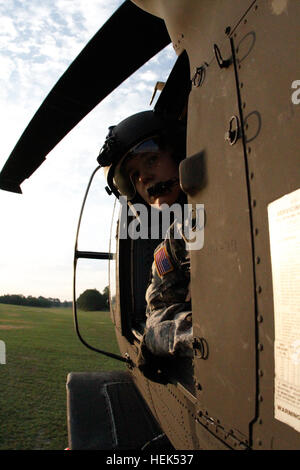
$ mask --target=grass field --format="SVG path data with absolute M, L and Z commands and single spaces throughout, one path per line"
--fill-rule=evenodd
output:
M 6 346 L 6 364 L 0 364 L 0 450 L 46 450 L 63 449 L 68 446 L 66 412 L 66 377 L 69 372 L 95 371 L 119 369 L 124 367 L 122 363 L 92 351 L 83 346 L 77 337 L 74 329 L 71 309 L 57 308 L 47 309 L 0 304 L 0 340 L 4 341 Z M 83 336 L 89 340 L 92 345 L 108 351 L 119 353 L 109 312 L 80 312 L 80 326 Z

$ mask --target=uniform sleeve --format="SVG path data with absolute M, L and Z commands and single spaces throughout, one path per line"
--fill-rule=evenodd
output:
M 189 284 L 190 280 L 189 261 L 188 254 L 185 248 L 185 244 L 182 238 L 175 238 L 171 225 L 170 232 L 170 236 L 165 239 L 165 241 L 158 246 L 154 253 L 154 261 L 152 267 L 152 271 L 151 280 L 146 293 L 147 308 L 146 313 L 147 318 L 143 341 L 144 345 L 153 354 L 159 356 L 192 356 L 192 319 L 191 304 L 189 298 Z

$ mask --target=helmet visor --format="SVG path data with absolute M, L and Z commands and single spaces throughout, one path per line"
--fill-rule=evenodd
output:
M 151 138 L 146 140 L 136 145 L 131 149 L 129 151 L 125 156 L 126 159 L 131 156 L 135 156 L 142 153 L 157 153 L 161 150 L 158 144 L 158 138 L 153 137 Z

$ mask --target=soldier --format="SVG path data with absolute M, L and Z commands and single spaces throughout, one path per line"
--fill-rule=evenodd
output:
M 127 197 L 129 201 L 142 200 L 151 207 L 161 211 L 165 207 L 178 203 L 182 205 L 186 202 L 186 198 L 179 185 L 179 163 L 185 156 L 185 125 L 177 120 L 160 116 L 152 111 L 146 111 L 129 117 L 116 126 L 111 128 L 98 159 L 99 163 L 106 168 L 107 181 L 111 189 L 117 196 L 122 195 Z M 192 317 L 189 293 L 189 258 L 184 239 L 175 237 L 175 231 L 181 230 L 182 220 L 175 219 L 167 232 L 165 240 L 155 249 L 150 282 L 146 292 L 146 323 L 137 364 L 144 373 L 158 368 L 159 358 L 166 358 L 192 355 Z

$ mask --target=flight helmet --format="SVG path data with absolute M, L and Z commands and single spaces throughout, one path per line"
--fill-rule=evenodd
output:
M 161 150 L 169 150 L 172 156 L 178 163 L 185 157 L 186 149 L 186 124 L 173 117 L 166 117 L 151 110 L 137 113 L 121 121 L 118 125 L 109 127 L 109 131 L 104 144 L 101 149 L 97 160 L 104 170 L 110 192 L 112 192 L 118 197 L 122 195 L 126 196 L 129 201 L 135 197 L 136 191 L 134 185 L 125 170 L 124 161 L 131 155 L 136 155 L 145 152 L 157 152 Z

